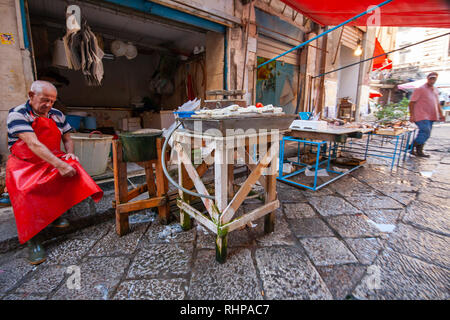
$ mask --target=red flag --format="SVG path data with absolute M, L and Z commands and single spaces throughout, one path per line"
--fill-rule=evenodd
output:
M 380 56 L 374 59 L 373 60 L 373 64 L 372 71 L 379 70 L 392 69 L 392 60 L 388 59 L 386 55 L 378 56 L 380 55 L 385 53 L 385 52 L 382 47 L 377 38 L 375 38 L 375 47 L 373 57 Z

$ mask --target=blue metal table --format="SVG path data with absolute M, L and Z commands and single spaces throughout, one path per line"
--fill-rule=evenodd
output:
M 370 131 L 356 128 L 340 128 L 323 131 L 315 130 L 292 130 L 286 134 L 280 142 L 279 167 L 279 175 L 277 180 L 315 191 L 344 176 L 361 167 L 361 165 L 355 165 L 344 171 L 338 171 L 331 169 L 331 162 L 337 158 L 338 150 L 342 148 L 348 138 L 357 136 L 361 138 L 363 133 Z M 285 154 L 285 144 L 290 141 L 297 142 L 297 161 L 292 161 L 284 158 Z M 289 179 L 293 177 L 310 170 L 314 169 L 314 178 L 312 186 Z M 318 185 L 318 173 L 322 168 L 328 173 L 338 175 Z M 311 165 L 300 161 L 302 152 L 314 155 L 315 159 L 314 164 Z M 284 174 L 283 169 L 284 163 L 290 163 L 302 168 L 288 174 Z M 322 154 L 325 160 L 320 160 Z

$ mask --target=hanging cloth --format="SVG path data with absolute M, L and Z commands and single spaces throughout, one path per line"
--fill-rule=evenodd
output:
M 61 159 L 73 167 L 78 173 L 72 177 L 62 177 L 55 167 L 34 154 L 20 138 L 11 148 L 11 154 L 8 159 L 6 171 L 6 185 L 10 196 L 15 218 L 20 243 L 24 243 L 33 237 L 69 209 L 78 203 L 90 196 L 97 202 L 102 198 L 103 192 L 82 167 L 79 162 L 72 159 L 67 160 Z M 61 140 L 61 132 L 52 118 L 37 117 L 32 123 L 32 127 L 38 139 L 42 143 L 56 156 L 60 158 L 65 154 L 60 150 Z

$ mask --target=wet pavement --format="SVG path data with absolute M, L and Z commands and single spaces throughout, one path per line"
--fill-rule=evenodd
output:
M 203 227 L 195 224 L 190 231 L 184 232 L 175 221 L 167 226 L 159 225 L 154 213 L 148 211 L 131 217 L 131 233 L 121 237 L 116 236 L 113 219 L 46 242 L 48 260 L 39 266 L 31 266 L 26 262 L 27 250 L 24 246 L 0 255 L 0 299 L 166 299 L 170 300 L 213 299 L 274 300 L 282 299 L 450 299 L 450 124 L 434 126 L 432 137 L 424 150 L 432 155 L 429 159 L 418 159 L 411 156 L 392 172 L 378 161 L 371 161 L 363 167 L 316 192 L 301 190 L 278 182 L 277 189 L 282 206 L 276 212 L 275 232 L 264 235 L 263 219 L 256 221 L 254 227 L 231 232 L 228 241 L 228 258 L 226 264 L 218 264 L 215 259 L 214 237 Z M 249 212 L 254 208 L 257 200 L 248 200 L 242 210 Z

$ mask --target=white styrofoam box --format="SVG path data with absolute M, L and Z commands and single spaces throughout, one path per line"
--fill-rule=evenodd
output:
M 325 121 L 315 120 L 294 120 L 291 125 L 289 129 L 310 130 L 326 130 L 329 124 Z
M 140 123 L 141 119 L 140 117 L 135 117 L 131 118 L 125 118 L 120 121 L 120 124 L 121 130 L 126 131 L 133 131 L 138 130 L 142 128 Z

